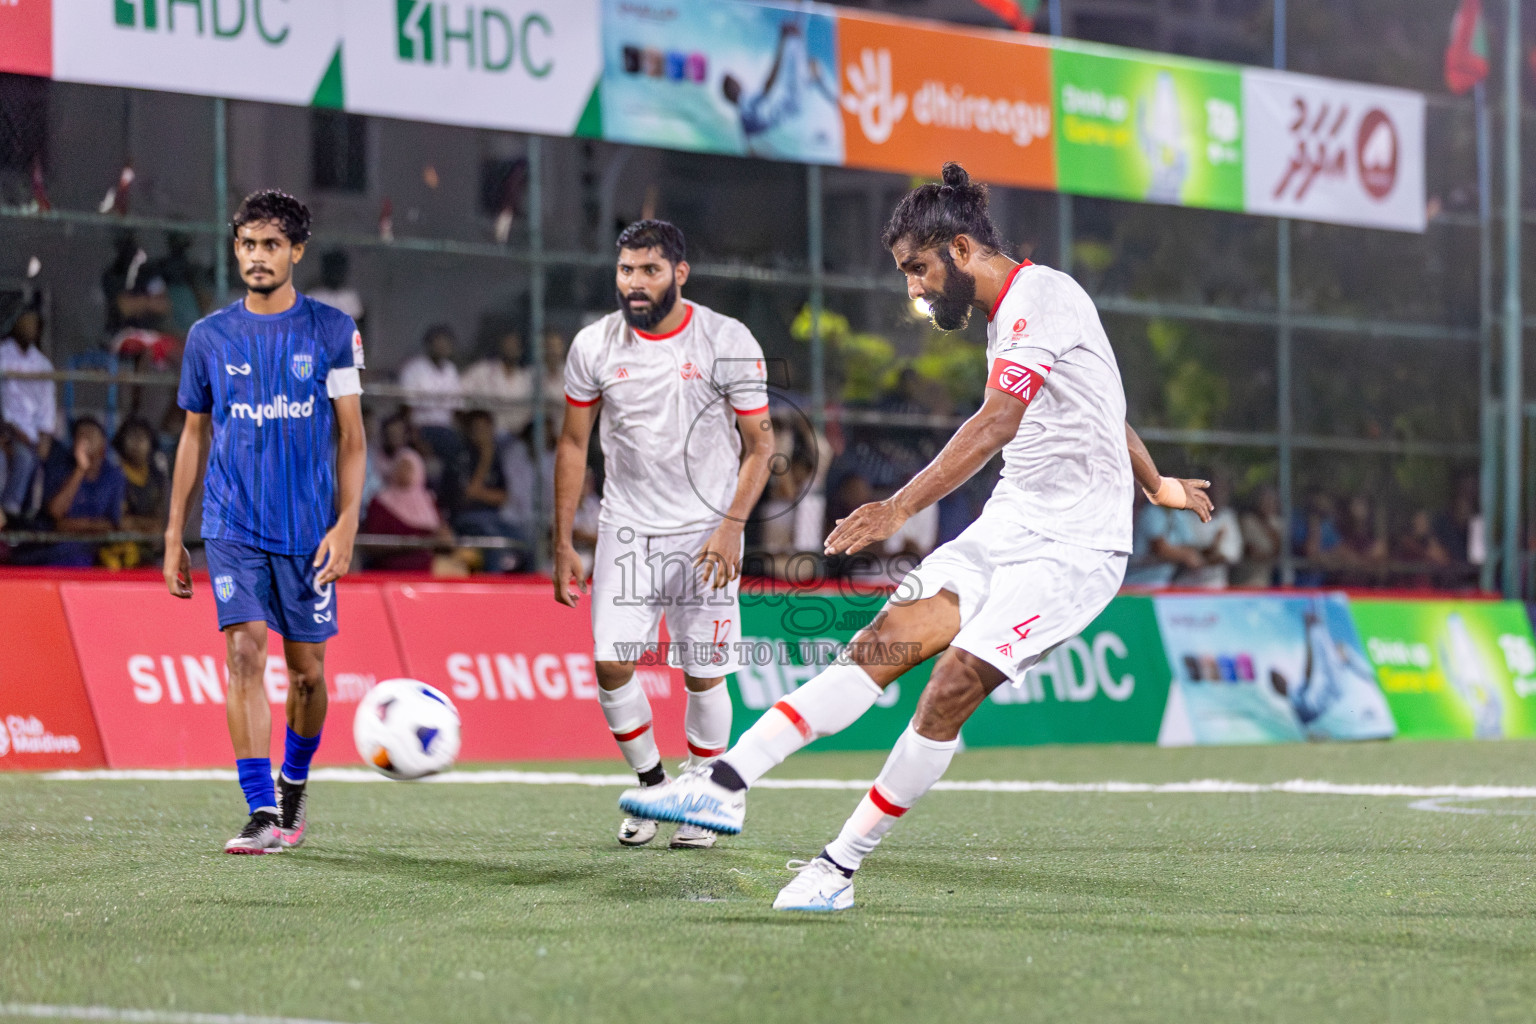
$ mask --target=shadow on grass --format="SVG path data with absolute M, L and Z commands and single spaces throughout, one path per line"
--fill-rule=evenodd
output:
M 484 888 L 499 888 L 509 886 L 543 886 L 588 881 L 600 873 L 600 864 L 570 863 L 555 867 L 529 867 L 516 864 L 454 858 L 422 856 L 385 851 L 359 851 L 354 853 L 311 853 L 304 856 L 304 863 L 321 869 L 378 875 L 383 874 L 408 878 L 414 881 L 439 881 Z

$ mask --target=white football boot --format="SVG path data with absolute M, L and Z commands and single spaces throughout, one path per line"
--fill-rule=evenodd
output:
M 854 904 L 854 890 L 852 880 L 825 858 L 819 856 L 809 861 L 791 860 L 785 866 L 798 875 L 779 892 L 772 905 L 773 909 L 812 912 L 830 912 L 850 909 Z
M 226 843 L 224 849 L 226 854 L 249 855 L 277 854 L 283 851 L 282 835 L 278 815 L 265 811 L 258 811 L 252 814 L 247 824 L 237 836 Z
M 657 833 L 658 823 L 654 819 L 638 817 L 626 817 L 622 823 L 617 838 L 622 845 L 636 847 L 644 845 L 652 840 Z
M 737 835 L 743 829 L 746 791 L 733 791 L 715 783 L 710 776 L 711 766 L 705 765 L 691 769 L 676 779 L 658 786 L 629 789 L 622 794 L 619 803 L 621 808 L 630 815 L 691 825 L 726 835 Z
M 679 825 L 669 844 L 670 849 L 708 849 L 714 845 L 718 837 L 714 831 L 694 825 L 685 823 Z

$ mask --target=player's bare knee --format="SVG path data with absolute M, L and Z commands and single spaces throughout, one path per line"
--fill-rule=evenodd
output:
M 600 688 L 604 690 L 615 690 L 627 684 L 633 676 L 635 668 L 634 662 L 596 661 L 594 666 Z
M 249 632 L 238 630 L 228 633 L 227 648 L 227 658 L 231 685 L 252 682 L 260 683 L 265 673 L 266 659 L 266 651 Z
M 318 693 L 323 694 L 325 690 L 323 663 L 313 662 L 297 668 L 289 665 L 289 680 L 290 688 L 300 700 L 309 701 Z

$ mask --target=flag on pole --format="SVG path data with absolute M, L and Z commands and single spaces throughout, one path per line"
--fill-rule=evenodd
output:
M 1010 27 L 1018 31 L 1025 32 L 1033 31 L 1034 19 L 1042 0 L 974 0 L 974 2 L 988 10 L 1001 19 Z
M 1483 17 L 1481 0 L 1462 0 L 1452 20 L 1450 41 L 1445 54 L 1445 80 L 1451 92 L 1458 95 L 1465 94 L 1486 78 L 1489 72 L 1489 50 L 1486 30 Z

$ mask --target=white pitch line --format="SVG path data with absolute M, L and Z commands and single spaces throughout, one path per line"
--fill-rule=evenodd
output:
M 1026 780 L 942 780 L 933 789 L 960 792 L 1090 794 L 1278 794 L 1394 798 L 1536 798 L 1536 786 L 1460 785 L 1419 785 L 1344 783 L 1298 779 L 1267 784 L 1205 779 L 1171 783 L 1030 781 Z M 633 786 L 634 776 L 564 772 L 492 770 L 456 772 L 421 780 L 429 784 L 571 785 L 606 788 Z M 95 770 L 50 772 L 40 777 L 53 781 L 236 781 L 237 773 L 227 770 Z M 801 779 L 767 779 L 754 784 L 759 789 L 861 791 L 872 786 L 871 780 Z M 310 772 L 315 781 L 357 783 L 391 781 L 366 769 L 326 768 Z
M 0 1017 L 81 1021 L 131 1022 L 135 1024 L 338 1024 L 334 1022 L 298 1018 L 153 1010 L 125 1009 L 101 1006 L 75 1006 L 40 1004 L 0 1003 Z

